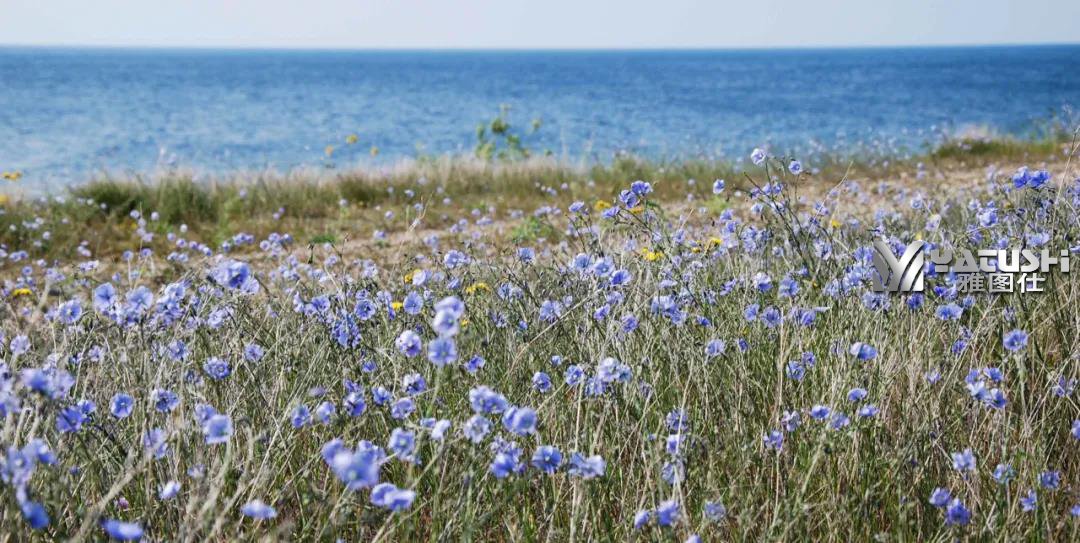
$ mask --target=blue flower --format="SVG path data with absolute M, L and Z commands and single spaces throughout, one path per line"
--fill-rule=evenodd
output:
M 176 394 L 169 390 L 155 389 L 151 394 L 156 409 L 161 412 L 166 413 L 170 412 L 175 409 L 179 403 L 179 399 Z
M 275 518 L 277 514 L 276 510 L 271 506 L 258 499 L 255 499 L 244 504 L 241 508 L 241 513 L 246 517 L 262 520 Z
M 400 428 L 395 428 L 391 433 L 388 444 L 388 448 L 393 454 L 399 458 L 408 460 L 412 458 L 412 455 L 415 449 L 415 433 L 411 431 Z
M 570 458 L 568 471 L 571 475 L 580 477 L 584 479 L 590 479 L 604 475 L 606 468 L 606 463 L 600 455 L 594 455 L 587 458 L 580 453 L 574 452 Z
M 854 342 L 849 349 L 849 354 L 856 357 L 859 361 L 867 361 L 871 360 L 877 356 L 877 350 L 871 345 L 861 342 Z
M 33 439 L 23 449 L 22 454 L 26 457 L 34 461 L 47 465 L 54 465 L 57 461 L 56 455 L 42 439 Z
M 442 418 L 434 423 L 431 428 L 431 439 L 438 441 L 444 441 L 446 434 L 451 428 L 451 421 Z
M 1034 489 L 1029 489 L 1026 495 L 1022 496 L 1020 499 L 1021 507 L 1024 512 L 1030 512 L 1035 510 L 1037 506 L 1037 495 Z
M 954 469 L 958 471 L 975 471 L 977 462 L 971 448 L 967 448 L 961 452 L 955 452 L 951 454 Z
M 489 470 L 496 479 L 503 479 L 513 474 L 519 473 L 524 469 L 520 462 L 520 449 L 513 449 L 508 451 L 498 452 L 489 466 Z
M 790 162 L 788 168 L 790 172 L 794 175 L 798 175 L 803 172 L 803 168 L 802 163 L 797 160 L 792 159 Z
M 946 489 L 938 487 L 934 489 L 929 498 L 929 503 L 936 507 L 941 508 L 946 507 L 951 499 L 951 493 Z
M 385 387 L 379 386 L 375 386 L 372 390 L 372 398 L 374 403 L 379 406 L 384 405 L 392 399 L 391 393 Z
M 160 487 L 159 492 L 159 499 L 166 501 L 170 500 L 178 494 L 181 488 L 181 484 L 175 480 L 171 480 Z
M 776 430 L 772 430 L 763 435 L 763 442 L 766 450 L 774 450 L 778 452 L 782 450 L 784 438 L 783 432 Z
M 264 350 L 260 345 L 253 343 L 249 343 L 244 348 L 244 358 L 250 362 L 257 362 L 264 356 Z
M 300 428 L 310 423 L 311 415 L 309 408 L 305 405 L 298 405 L 292 412 L 290 418 L 291 423 L 294 428 Z
M 580 383 L 585 376 L 584 370 L 579 366 L 575 364 L 568 366 L 564 373 L 564 381 L 569 386 L 574 386 Z
M 801 425 L 801 414 L 797 411 L 785 411 L 782 415 L 780 421 L 785 432 L 793 432 Z
M 211 357 L 204 363 L 203 368 L 206 374 L 215 380 L 223 380 L 231 374 L 231 369 L 229 364 L 221 358 L 215 357 Z
M 960 306 L 954 303 L 949 303 L 951 304 L 942 305 L 937 308 L 936 315 L 939 319 L 944 321 L 957 320 L 961 317 L 963 310 Z
M 64 433 L 76 433 L 80 431 L 83 425 L 87 420 L 86 414 L 79 406 L 68 406 L 61 410 L 56 419 L 56 427 L 59 432 Z
M 726 349 L 726 343 L 720 339 L 712 339 L 706 345 L 706 356 L 709 358 L 715 358 L 723 354 Z
M 782 297 L 794 297 L 799 291 L 799 286 L 796 280 L 790 277 L 784 277 L 779 284 L 778 295 Z
M 639 530 L 648 524 L 650 520 L 651 516 L 650 511 L 646 510 L 641 510 L 636 513 L 633 520 L 633 526 L 635 530 Z
M 223 262 L 211 271 L 211 278 L 220 285 L 232 289 L 241 289 L 247 291 L 254 287 L 248 284 L 255 281 L 250 274 L 250 267 L 245 263 L 233 260 L 229 260 Z
M 134 400 L 130 395 L 121 392 L 114 395 L 110 403 L 110 411 L 113 416 L 118 419 L 123 419 L 127 417 L 132 413 L 134 405 Z
M 203 427 L 203 432 L 206 444 L 211 445 L 227 442 L 233 432 L 232 420 L 229 416 L 222 414 L 215 414 L 209 418 Z
M 451 338 L 445 337 L 439 337 L 429 343 L 428 348 L 428 359 L 438 367 L 442 367 L 457 360 L 457 350 L 455 342 Z
M 706 501 L 703 509 L 705 518 L 712 522 L 718 522 L 724 519 L 727 515 L 727 508 L 721 501 Z
M 345 412 L 352 417 L 357 417 L 362 415 L 366 409 L 366 404 L 362 392 L 358 391 L 353 391 L 348 394 L 343 401 L 343 405 Z
M 970 512 L 958 498 L 954 498 L 946 508 L 946 523 L 952 525 L 966 525 L 970 520 Z
M 65 324 L 71 325 L 76 323 L 82 316 L 82 307 L 78 300 L 70 300 L 61 304 L 58 309 L 57 312 L 59 319 Z
M 50 519 L 46 510 L 41 504 L 30 500 L 24 500 L 20 505 L 20 510 L 23 517 L 31 527 L 32 529 L 37 530 L 43 529 L 49 525 Z
M 410 373 L 403 377 L 402 382 L 406 394 L 410 396 L 414 396 L 425 391 L 426 389 L 426 382 L 423 376 L 418 373 Z
M 482 356 L 478 354 L 474 354 L 469 360 L 465 362 L 463 366 L 465 370 L 471 374 L 474 374 L 484 367 L 486 361 Z
M 810 413 L 811 418 L 818 420 L 823 420 L 829 417 L 831 413 L 831 410 L 828 406 L 820 405 L 815 405 L 811 408 Z
M 167 444 L 165 431 L 159 428 L 153 428 L 145 433 L 143 440 L 144 449 L 145 447 L 155 459 L 159 459 L 163 458 L 169 454 L 169 449 Z
M 390 483 L 380 483 L 373 488 L 371 495 L 371 503 L 377 506 L 397 512 L 407 510 L 412 504 L 415 499 L 416 495 L 415 491 L 401 489 Z
M 766 157 L 765 151 L 759 148 L 755 148 L 751 154 L 750 157 L 754 165 L 761 165 L 765 161 Z
M 9 345 L 9 349 L 13 355 L 18 356 L 27 352 L 28 352 L 31 346 L 29 339 L 26 335 L 18 335 L 11 339 Z
M 782 321 L 782 316 L 779 310 L 772 306 L 768 306 L 762 313 L 762 320 L 768 328 L 773 328 L 779 325 Z
M 677 501 L 673 500 L 667 500 L 660 503 L 654 513 L 658 524 L 664 527 L 669 527 L 674 525 L 680 518 L 680 507 Z
M 406 418 L 414 412 L 416 408 L 415 402 L 409 397 L 397 399 L 391 408 L 391 417 L 398 420 Z
M 112 308 L 116 303 L 117 299 L 117 290 L 109 283 L 103 283 L 94 289 L 92 303 L 95 309 L 101 312 L 105 312 Z
M 382 450 L 374 446 L 360 447 L 355 451 L 348 450 L 341 446 L 334 451 L 328 463 L 337 477 L 351 492 L 376 485 L 379 478 L 379 465 L 383 455 Z
M 481 415 L 477 414 L 467 420 L 463 428 L 463 434 L 474 443 L 480 443 L 491 430 L 491 422 Z
M 645 196 L 653 192 L 653 189 L 650 183 L 642 180 L 638 180 L 631 183 L 630 190 L 635 194 L 639 196 Z
M 116 520 L 105 520 L 100 524 L 111 539 L 121 541 L 137 541 L 141 539 L 143 535 L 143 528 L 137 523 L 133 523 Z
M 510 406 L 504 413 L 502 419 L 503 426 L 509 431 L 517 435 L 523 436 L 528 435 L 536 431 L 537 419 L 537 414 L 535 410 L 527 407 L 516 407 Z
M 395 346 L 400 352 L 408 357 L 414 357 L 420 354 L 422 347 L 422 343 L 420 337 L 416 333 L 411 330 L 404 330 L 395 341 Z
M 322 401 L 317 407 L 315 413 L 316 418 L 323 424 L 327 424 L 330 423 L 332 418 L 336 411 L 335 404 L 329 401 Z
M 415 291 L 410 291 L 405 297 L 403 301 L 403 308 L 406 313 L 410 315 L 417 315 L 422 311 L 424 303 L 423 297 Z
M 805 375 L 805 369 L 801 362 L 792 360 L 788 362 L 786 370 L 787 376 L 797 382 L 801 382 Z
M 1039 476 L 1039 480 L 1041 487 L 1054 490 L 1060 486 L 1061 476 L 1060 471 L 1044 471 Z
M 475 413 L 482 414 L 495 414 L 502 413 L 509 405 L 505 397 L 486 386 L 481 385 L 470 390 L 469 395 L 470 406 Z
M 1015 329 L 1005 334 L 1003 341 L 1004 347 L 1008 350 L 1014 352 L 1024 349 L 1027 345 L 1028 339 L 1028 334 L 1021 330 Z
M 544 372 L 537 371 L 533 376 L 531 381 L 534 389 L 541 393 L 546 393 L 551 389 L 552 383 L 550 377 Z
M 997 465 L 992 473 L 992 478 L 1000 484 L 1006 484 L 1011 480 L 1014 475 L 1014 471 L 1009 464 L 1001 463 Z
M 559 450 L 552 446 L 544 445 L 537 448 L 532 457 L 532 465 L 536 468 L 548 474 L 554 474 L 562 463 L 562 456 Z
M 718 194 L 722 193 L 725 188 L 726 184 L 723 179 L 718 179 L 713 182 L 712 189 L 713 194 Z

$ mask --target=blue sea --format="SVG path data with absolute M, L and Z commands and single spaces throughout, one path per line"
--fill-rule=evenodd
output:
M 1080 102 L 1080 45 L 1060 46 L 683 51 L 322 51 L 0 48 L 0 170 L 22 170 L 26 189 L 50 191 L 107 171 L 113 175 L 150 174 L 163 168 L 182 167 L 210 176 L 236 170 L 375 167 L 422 155 L 470 154 L 476 142 L 476 124 L 492 118 L 505 103 L 513 126 L 533 152 L 549 152 L 569 160 L 606 161 L 621 151 L 662 159 L 693 157 L 744 158 L 756 146 L 770 145 L 777 152 L 810 154 L 823 151 L 903 153 L 922 149 L 945 133 L 972 131 L 1028 136 L 1038 124 Z M 355 145 L 345 143 L 350 133 L 359 136 Z M 534 118 L 542 124 L 532 133 Z

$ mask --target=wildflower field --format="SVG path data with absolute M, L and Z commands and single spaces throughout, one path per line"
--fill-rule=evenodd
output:
M 316 228 L 282 210 L 246 231 L 227 230 L 229 206 L 195 191 L 169 210 L 145 206 L 154 195 L 114 196 L 132 187 L 98 185 L 99 199 L 86 193 L 4 208 L 0 276 L 0 540 L 20 540 L 618 541 L 1026 539 L 1060 541 L 1080 539 L 1080 364 L 1080 280 L 1076 273 L 1050 272 L 1040 292 L 964 294 L 950 270 L 928 269 L 922 294 L 877 293 L 871 289 L 873 241 L 886 240 L 898 255 L 909 241 L 924 240 L 937 248 L 1045 248 L 1080 253 L 1080 180 L 1069 147 L 1055 156 L 997 157 L 993 168 L 966 156 L 968 176 L 958 182 L 931 165 L 908 163 L 859 177 L 755 149 L 744 170 L 726 170 L 726 179 L 672 178 L 673 169 L 603 182 L 547 171 L 522 177 L 510 196 L 517 207 L 497 206 L 499 186 L 462 195 L 439 177 L 395 181 L 392 190 L 366 183 L 367 209 L 342 194 Z M 279 206 L 256 188 L 227 190 L 237 205 Z M 210 222 L 184 224 L 202 203 L 214 210 Z M 279 227 L 304 226 L 303 239 Z

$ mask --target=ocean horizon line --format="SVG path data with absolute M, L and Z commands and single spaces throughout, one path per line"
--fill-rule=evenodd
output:
M 459 47 L 420 46 L 414 47 L 346 47 L 314 45 L 310 46 L 281 46 L 261 44 L 249 45 L 223 45 L 153 44 L 149 45 L 65 43 L 61 44 L 27 43 L 0 43 L 0 50 L 84 50 L 148 52 L 255 52 L 338 53 L 584 53 L 682 53 L 763 52 L 807 52 L 869 50 L 873 51 L 890 50 L 954 50 L 1080 47 L 1080 41 L 1072 42 L 953 43 L 903 44 L 844 44 L 753 46 L 674 46 L 552 47 L 539 46 L 517 47 L 491 47 L 481 46 Z

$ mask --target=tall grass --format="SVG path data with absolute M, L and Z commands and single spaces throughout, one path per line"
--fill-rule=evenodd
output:
M 653 180 L 660 199 L 682 198 L 688 192 L 701 196 L 707 195 L 713 179 L 725 179 L 734 187 L 745 187 L 745 163 L 702 159 L 655 161 L 623 154 L 606 163 L 570 163 L 549 157 L 534 157 L 518 161 L 496 162 L 457 157 L 425 158 L 404 162 L 390 168 L 333 172 L 300 170 L 286 174 L 249 172 L 208 179 L 180 169 L 154 178 L 101 178 L 70 187 L 67 194 L 11 200 L 0 207 L 0 244 L 17 247 L 34 232 L 22 227 L 51 217 L 65 217 L 88 228 L 105 251 L 131 240 L 130 217 L 133 211 L 147 215 L 157 211 L 157 230 L 184 225 L 201 239 L 218 245 L 241 231 L 261 236 L 286 229 L 305 241 L 329 235 L 326 229 L 341 231 L 344 225 L 366 224 L 377 230 L 395 227 L 379 218 L 384 207 L 449 199 L 457 209 L 487 208 L 530 210 L 540 198 L 565 206 L 575 199 L 611 198 L 629 179 Z M 917 164 L 937 175 L 988 164 L 1055 161 L 1066 154 L 1071 140 L 1056 132 L 1056 136 L 1030 140 L 986 139 L 948 140 L 922 155 L 889 158 L 822 154 L 814 158 L 812 179 L 834 184 L 837 180 L 865 178 L 886 179 L 911 173 Z M 48 258 L 73 256 L 70 251 L 86 238 L 87 229 L 60 229 L 51 242 L 40 244 L 36 253 Z M 428 215 L 424 218 L 434 227 L 447 227 L 451 219 Z
M 954 247 L 1031 244 L 1031 234 L 1062 233 L 1047 243 L 1055 250 L 1080 233 L 1074 209 L 1080 196 L 1076 183 L 1018 188 L 1001 175 L 976 192 L 928 182 L 867 187 L 849 181 L 815 201 L 797 202 L 793 193 L 812 194 L 813 178 L 786 173 L 787 160 L 770 159 L 769 170 L 749 170 L 745 186 L 783 185 L 732 198 L 725 213 L 708 209 L 728 196 L 685 181 L 733 174 L 698 166 L 658 169 L 634 161 L 588 174 L 611 194 L 636 178 L 677 178 L 611 201 L 617 213 L 593 205 L 534 216 L 511 244 L 456 202 L 423 201 L 424 213 L 451 215 L 449 228 L 407 258 L 363 262 L 369 254 L 343 255 L 333 249 L 296 250 L 274 235 L 257 248 L 207 255 L 194 245 L 172 243 L 171 254 L 136 256 L 118 268 L 77 267 L 84 257 L 23 273 L 8 265 L 1 309 L 5 363 L 0 392 L 21 405 L 6 404 L 0 444 L 19 449 L 39 437 L 56 453 L 56 466 L 39 463 L 22 484 L 9 477 L 0 488 L 0 531 L 13 539 L 100 538 L 102 519 L 134 521 L 149 538 L 191 541 L 268 539 L 413 541 L 498 540 L 552 541 L 704 540 L 817 540 L 1076 539 L 1080 438 L 1077 285 L 1075 273 L 1050 273 L 1043 294 L 955 295 L 945 275 L 928 277 L 925 298 L 872 293 L 865 250 L 874 238 L 903 243 L 919 238 Z M 334 185 L 253 183 L 243 198 L 238 187 L 175 181 L 156 186 L 100 184 L 86 194 L 118 214 L 155 210 L 178 221 L 208 205 L 218 222 L 265 206 L 306 205 L 327 215 L 345 191 L 401 221 L 414 203 L 402 192 L 428 190 L 412 175 L 384 180 L 396 190 L 364 192 L 369 180 L 357 174 Z M 534 183 L 558 186 L 561 168 L 480 170 L 500 192 L 486 196 L 476 170 L 461 173 L 448 164 L 441 183 L 455 199 L 504 197 L 535 208 L 560 202 L 565 191 L 538 195 Z M 351 451 L 364 439 L 384 450 L 377 477 L 416 496 L 397 512 L 382 507 L 369 488 L 345 489 L 350 473 L 332 468 L 351 456 L 321 455 L 336 437 Z M 476 443 L 463 432 L 478 409 L 470 401 L 480 385 L 490 387 L 515 406 L 536 410 L 535 429 L 487 413 L 492 430 Z M 61 431 L 58 416 L 81 399 L 97 404 L 76 431 Z M 532 455 L 542 444 L 559 448 L 563 464 L 551 475 L 531 466 Z M 230 418 L 233 432 L 215 445 L 201 403 Z M 395 427 L 416 433 L 416 450 L 395 455 L 390 437 Z M 664 202 L 689 195 L 701 204 L 696 221 Z M 40 504 L 51 518 L 37 532 L 27 524 L 26 503 Z M 162 429 L 169 450 L 158 459 L 143 439 L 151 429 Z M 126 419 L 109 414 L 118 393 L 131 394 L 136 406 Z M 273 506 L 276 517 L 257 520 L 241 512 L 254 499 Z M 417 357 L 402 353 L 398 339 L 413 330 L 425 345 Z M 155 389 L 176 392 L 179 404 L 168 413 L 155 409 Z M 974 470 L 957 470 L 951 454 L 970 448 L 978 462 Z M 148 275 L 177 286 L 154 290 L 155 303 L 141 304 Z M 426 352 L 440 338 L 454 342 L 456 360 Z M 927 501 L 939 486 L 959 501 L 940 509 Z M 230 363 L 230 375 L 216 379 L 206 362 L 216 356 Z M 945 522 L 958 503 L 971 514 L 970 522 Z M 995 465 L 1008 464 L 1014 475 L 1005 485 L 994 479 Z M 181 483 L 179 495 L 163 500 L 159 489 L 169 480 Z M 529 229 L 564 233 L 560 241 L 544 244 Z M 1027 513 L 1020 502 L 1030 488 L 1038 493 L 1038 507 Z M 584 468 L 570 461 L 574 452 L 603 459 Z M 1023 347 L 1003 341 L 1015 329 L 1028 334 Z M 77 318 L 59 306 L 73 299 L 85 312 Z M 449 296 L 463 302 L 461 315 L 439 302 Z M 452 424 L 441 440 L 432 428 L 436 419 Z M 1039 477 L 1058 472 L 1062 482 L 1051 489 Z M 97 289 L 107 281 L 119 291 L 112 300 Z M 1001 390 L 1006 404 L 993 406 L 989 389 Z M 56 376 L 63 370 L 73 378 L 69 392 Z M 762 438 L 775 431 L 783 436 L 782 447 Z M 866 389 L 865 399 L 848 400 L 855 388 Z M 640 528 L 633 527 L 638 512 L 650 515 Z M 350 413 L 359 396 L 367 409 Z M 178 239 L 191 236 L 164 225 Z M 266 354 L 247 355 L 253 343 Z

